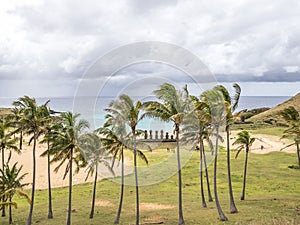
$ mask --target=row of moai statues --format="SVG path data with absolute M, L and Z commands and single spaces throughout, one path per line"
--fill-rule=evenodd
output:
M 167 131 L 164 138 L 164 132 L 162 129 L 160 132 L 160 137 L 159 135 L 159 131 L 155 131 L 155 134 L 154 139 L 174 139 L 174 136 L 172 135 L 171 134 L 169 138 L 169 134 Z M 153 139 L 153 131 L 151 130 L 149 130 L 149 138 L 148 137 L 148 131 L 146 130 L 144 130 L 144 139 L 149 139 Z

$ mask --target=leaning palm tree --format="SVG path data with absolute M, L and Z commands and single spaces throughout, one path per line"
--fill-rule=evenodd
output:
M 79 143 L 80 148 L 83 153 L 88 165 L 87 170 L 87 175 L 86 180 L 95 173 L 94 179 L 93 190 L 92 203 L 90 215 L 90 219 L 94 218 L 94 213 L 96 194 L 96 188 L 98 176 L 98 171 L 101 164 L 108 168 L 110 172 L 114 175 L 114 172 L 110 166 L 109 161 L 112 159 L 109 155 L 109 153 L 103 145 L 102 145 L 100 137 L 93 133 L 90 133 L 80 136 L 78 141 Z
M 243 185 L 242 194 L 240 199 L 243 200 L 244 200 L 245 196 L 246 180 L 247 169 L 248 159 L 248 154 L 250 150 L 250 148 L 255 140 L 255 138 L 250 137 L 250 135 L 246 130 L 242 131 L 237 134 L 238 136 L 236 140 L 234 141 L 233 145 L 240 145 L 237 152 L 236 157 L 237 158 L 242 149 L 245 149 L 246 153 L 244 168 Z
M 73 163 L 76 165 L 75 173 L 79 173 L 79 169 L 86 166 L 86 162 L 82 153 L 79 148 L 78 139 L 81 134 L 85 129 L 89 127 L 88 121 L 82 120 L 77 121 L 80 114 L 74 114 L 70 112 L 60 113 L 61 120 L 55 124 L 55 131 L 51 133 L 50 144 L 50 151 L 53 156 L 51 162 L 59 162 L 58 166 L 53 170 L 56 172 L 67 162 L 63 178 L 64 180 L 69 172 L 69 191 L 68 208 L 67 225 L 71 225 L 72 189 Z
M 183 91 L 176 90 L 174 86 L 168 83 L 165 83 L 160 86 L 160 88 L 154 91 L 154 93 L 158 99 L 162 101 L 162 103 L 160 102 L 152 101 L 145 103 L 146 116 L 157 118 L 163 121 L 168 122 L 172 121 L 174 124 L 174 132 L 176 136 L 177 148 L 177 155 L 178 177 L 178 207 L 179 217 L 178 224 L 184 224 L 184 221 L 182 205 L 182 186 L 181 167 L 180 156 L 179 137 L 180 127 L 183 121 L 185 116 L 186 116 L 190 109 L 190 100 L 188 91 L 186 85 L 183 89 Z
M 17 140 L 14 138 L 12 138 L 12 134 L 10 133 L 9 132 L 9 126 L 5 119 L 4 118 L 1 122 L 0 120 L 0 149 L 2 157 L 2 171 L 4 171 L 5 163 L 6 165 L 10 160 L 11 154 L 11 150 L 13 150 L 17 152 L 18 153 L 20 153 L 20 150 L 17 148 L 16 143 Z M 6 164 L 5 162 L 5 150 L 9 150 L 9 155 Z M 6 216 L 5 209 L 5 207 L 3 207 L 2 210 L 2 217 Z M 2 200 L 4 203 L 4 198 Z
M 131 130 L 133 147 L 134 162 L 134 175 L 135 179 L 136 197 L 136 225 L 140 224 L 139 223 L 139 189 L 137 169 L 137 143 L 136 139 L 137 131 L 136 127 L 140 120 L 145 116 L 141 113 L 144 106 L 144 104 L 140 101 L 138 100 L 135 104 L 133 101 L 128 95 L 124 94 L 123 94 L 118 97 L 118 99 L 111 101 L 109 105 L 109 108 L 105 109 L 107 112 L 114 116 L 118 124 L 125 124 L 129 126 Z
M 20 173 L 22 169 L 22 165 L 19 169 L 16 162 L 12 167 L 11 169 L 8 164 L 6 164 L 4 169 L 0 169 L 0 188 L 1 192 L 0 196 L 7 200 L 7 201 L 2 202 L 2 207 L 4 207 L 8 206 L 9 210 L 9 224 L 13 224 L 12 210 L 12 206 L 17 207 L 17 203 L 12 201 L 14 196 L 16 193 L 21 196 L 27 198 L 27 199 L 30 204 L 30 200 L 26 193 L 25 193 L 20 189 L 29 184 L 22 184 L 22 181 L 27 174 L 20 174 Z
M 230 204 L 230 213 L 237 213 L 238 211 L 234 201 L 232 186 L 231 177 L 230 155 L 230 124 L 232 123 L 233 119 L 233 113 L 236 109 L 238 105 L 239 100 L 241 91 L 241 89 L 239 85 L 235 83 L 233 86 L 235 90 L 235 94 L 233 98 L 231 98 L 229 93 L 225 87 L 221 85 L 215 86 L 214 89 L 220 91 L 223 95 L 226 107 L 226 132 L 227 146 L 226 144 L 227 152 L 227 163 L 228 183 L 229 190 Z
M 289 125 L 289 128 L 285 130 L 282 138 L 286 138 L 286 137 L 290 138 L 290 137 L 294 138 L 294 143 L 291 144 L 284 147 L 283 149 L 291 146 L 295 144 L 296 146 L 297 157 L 299 169 L 300 169 L 300 151 L 299 147 L 300 141 L 300 119 L 299 112 L 292 106 L 290 106 L 286 108 L 280 113 L 281 115 L 286 121 Z
M 217 166 L 218 158 L 219 142 L 218 144 L 219 138 L 220 128 L 226 119 L 226 108 L 224 102 L 223 94 L 219 91 L 215 89 L 211 89 L 213 90 L 209 90 L 202 93 L 202 96 L 208 105 L 210 109 L 211 116 L 212 122 L 211 121 L 212 128 L 215 133 L 215 144 L 214 157 L 215 155 L 214 162 L 214 194 L 216 205 L 221 222 L 222 221 L 226 221 L 228 220 L 223 211 L 220 205 L 218 197 L 217 184 Z
M 32 180 L 31 201 L 30 208 L 28 217 L 26 225 L 32 225 L 32 219 L 34 203 L 35 195 L 36 168 L 36 149 L 37 141 L 38 137 L 42 134 L 41 129 L 48 119 L 45 115 L 45 107 L 49 101 L 48 101 L 42 106 L 37 106 L 36 99 L 25 96 L 18 99 L 17 101 L 13 102 L 13 105 L 21 110 L 22 116 L 18 123 L 18 127 L 22 127 L 25 133 L 29 135 L 32 135 L 30 139 L 29 143 L 33 142 L 33 147 L 32 151 L 33 155 L 33 169 Z

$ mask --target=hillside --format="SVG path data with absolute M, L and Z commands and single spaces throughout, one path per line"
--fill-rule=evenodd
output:
M 285 123 L 283 119 L 279 116 L 280 111 L 289 106 L 294 106 L 296 110 L 300 113 L 300 93 L 299 93 L 288 100 L 268 110 L 258 114 L 250 118 L 249 120 L 255 122 L 263 122 L 271 124 L 275 124 L 280 125 Z

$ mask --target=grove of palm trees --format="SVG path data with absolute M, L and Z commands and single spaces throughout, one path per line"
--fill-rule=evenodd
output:
M 0 172 L 1 224 L 124 224 L 225 224 L 258 224 L 300 224 L 300 191 L 299 187 L 300 159 L 299 153 L 300 125 L 299 112 L 292 106 L 281 111 L 279 116 L 286 122 L 281 126 L 263 125 L 254 123 L 246 124 L 240 123 L 240 114 L 234 114 L 240 100 L 241 89 L 238 84 L 234 84 L 232 93 L 220 84 L 193 97 L 189 92 L 188 86 L 178 88 L 168 83 L 164 83 L 152 91 L 157 100 L 147 101 L 135 100 L 127 94 L 121 94 L 105 108 L 105 121 L 103 125 L 91 131 L 89 122 L 80 116 L 79 112 L 63 112 L 52 115 L 47 101 L 39 106 L 35 98 L 27 96 L 21 97 L 12 103 L 14 107 L 5 115 L 0 115 L 0 135 L 1 165 Z M 172 125 L 172 140 L 165 141 L 145 138 L 145 130 L 140 129 L 140 122 L 151 118 Z M 286 146 L 293 146 L 295 153 L 285 153 L 284 148 L 265 154 L 256 154 L 254 144 L 260 140 L 262 134 L 272 134 L 289 141 Z M 47 178 L 47 189 L 35 188 L 39 178 L 37 162 L 42 158 L 46 158 L 47 168 L 43 175 Z M 22 157 L 25 146 L 30 146 L 30 165 L 22 165 L 14 160 L 14 156 Z M 69 180 L 66 187 L 52 187 L 54 179 Z M 78 173 L 85 174 L 85 182 L 73 185 Z M 110 175 L 106 178 L 100 177 L 105 169 Z M 174 171 L 171 176 L 166 176 L 164 170 Z M 23 172 L 25 166 L 30 167 L 30 174 Z M 31 182 L 24 182 L 25 177 Z M 89 177 L 93 182 L 86 182 Z M 59 172 L 62 176 L 57 178 Z

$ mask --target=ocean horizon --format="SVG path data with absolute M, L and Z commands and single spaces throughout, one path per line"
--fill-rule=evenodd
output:
M 78 97 L 77 95 L 76 99 L 73 97 L 40 97 L 36 98 L 37 104 L 42 104 L 49 100 L 50 100 L 49 104 L 48 104 L 51 109 L 58 112 L 67 111 L 71 111 L 75 113 L 80 113 L 81 117 L 89 121 L 92 129 L 102 126 L 105 120 L 105 113 L 104 109 L 108 106 L 109 102 L 116 98 L 112 96 L 98 97 Z M 287 100 L 293 96 L 241 96 L 238 107 L 236 110 L 236 112 L 246 109 L 252 109 L 256 108 L 267 107 L 271 108 Z M 160 130 L 173 131 L 173 126 L 169 123 L 164 123 L 155 119 L 148 119 L 140 122 L 138 129 L 156 130 Z M 19 98 L 12 98 L 0 97 L 0 107 L 4 108 L 8 108 L 13 107 L 11 103 Z M 144 101 L 152 100 L 155 99 L 154 96 L 145 98 L 145 97 L 138 96 L 133 99 L 141 99 Z

